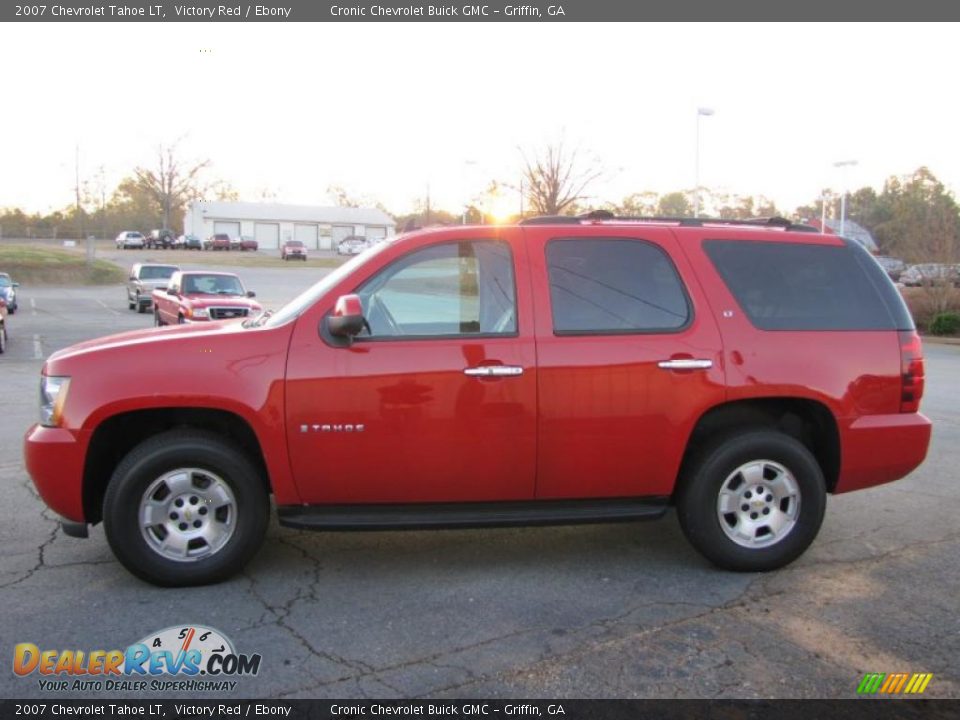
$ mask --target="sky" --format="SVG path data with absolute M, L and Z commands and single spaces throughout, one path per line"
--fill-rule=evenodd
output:
M 4 68 L 0 114 L 0 206 L 46 212 L 72 203 L 77 146 L 81 179 L 92 182 L 102 166 L 108 191 L 137 165 L 151 165 L 159 145 L 177 142 L 182 157 L 211 160 L 208 177 L 228 181 L 246 201 L 270 194 L 279 202 L 327 205 L 329 185 L 342 185 L 352 195 L 373 198 L 397 213 L 408 212 L 429 189 L 433 206 L 458 211 L 492 179 L 518 183 L 524 157 L 560 140 L 604 172 L 589 190 L 596 204 L 646 190 L 666 192 L 695 186 L 698 108 L 712 108 L 714 115 L 700 117 L 699 172 L 702 186 L 743 195 L 766 195 L 787 211 L 815 199 L 823 188 L 881 187 L 885 178 L 928 166 L 955 194 L 960 188 L 960 95 L 955 86 L 960 47 L 953 24 L 586 24 L 488 23 L 228 24 L 202 23 L 0 24 L 0 68 Z M 519 210 L 519 195 L 506 190 L 494 212 Z M 858 163 L 838 170 L 833 164 L 850 159 Z

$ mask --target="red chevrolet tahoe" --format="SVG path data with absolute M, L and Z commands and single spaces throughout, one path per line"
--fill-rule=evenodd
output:
M 415 232 L 377 246 L 340 267 L 273 315 L 126 333 L 77 345 L 51 355 L 41 373 L 41 420 L 25 436 L 26 464 L 45 503 L 62 516 L 66 534 L 85 537 L 88 523 L 104 522 L 108 543 L 129 571 L 155 584 L 182 585 L 216 582 L 237 573 L 263 542 L 273 496 L 282 525 L 334 530 L 596 522 L 659 517 L 674 505 L 686 536 L 701 553 L 722 568 L 752 571 L 775 569 L 799 557 L 818 533 L 828 496 L 901 479 L 924 461 L 932 425 L 918 410 L 925 380 L 920 344 L 907 308 L 881 267 L 857 244 L 783 221 L 629 220 L 598 213 L 579 218 L 537 218 L 515 226 L 457 227 Z

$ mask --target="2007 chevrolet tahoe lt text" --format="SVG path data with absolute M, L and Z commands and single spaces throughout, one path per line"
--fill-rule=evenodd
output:
M 51 355 L 42 370 L 41 419 L 25 436 L 25 462 L 40 493 L 71 535 L 86 536 L 87 524 L 102 521 L 115 556 L 135 575 L 162 586 L 216 582 L 237 573 L 263 543 L 272 493 L 282 524 L 301 529 L 368 529 L 594 522 L 658 517 L 674 505 L 687 538 L 704 556 L 725 569 L 754 571 L 778 568 L 798 557 L 814 540 L 824 515 L 826 496 L 898 480 L 920 465 L 927 451 L 932 425 L 918 410 L 925 380 L 920 342 L 904 302 L 879 265 L 858 244 L 778 220 L 759 222 L 628 220 L 597 213 L 581 218 L 538 218 L 513 226 L 454 227 L 414 232 L 372 248 L 339 268 L 277 312 L 247 319 L 130 332 L 76 345 Z

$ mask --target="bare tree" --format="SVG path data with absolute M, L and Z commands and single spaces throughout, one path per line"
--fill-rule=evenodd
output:
M 179 140 L 169 145 L 160 145 L 157 150 L 156 165 L 152 168 L 137 167 L 133 171 L 138 184 L 160 208 L 164 228 L 170 228 L 170 219 L 174 210 L 181 210 L 188 201 L 201 197 L 207 192 L 200 184 L 200 173 L 210 165 L 210 160 L 188 161 L 178 155 Z
M 573 208 L 578 201 L 586 199 L 585 192 L 589 185 L 603 175 L 602 170 L 592 163 L 584 163 L 577 148 L 571 151 L 567 150 L 562 140 L 554 144 L 549 145 L 531 159 L 521 151 L 524 161 L 523 180 L 525 186 L 524 190 L 532 211 L 538 214 L 557 215 Z

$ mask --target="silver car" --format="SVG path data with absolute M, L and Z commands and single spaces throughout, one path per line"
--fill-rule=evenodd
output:
M 909 287 L 917 287 L 927 284 L 942 284 L 951 283 L 955 285 L 960 285 L 960 268 L 956 265 L 937 263 L 925 263 L 910 266 L 900 274 L 899 281 Z
M 145 242 L 143 234 L 136 231 L 123 231 L 117 236 L 115 241 L 117 249 L 143 249 Z

